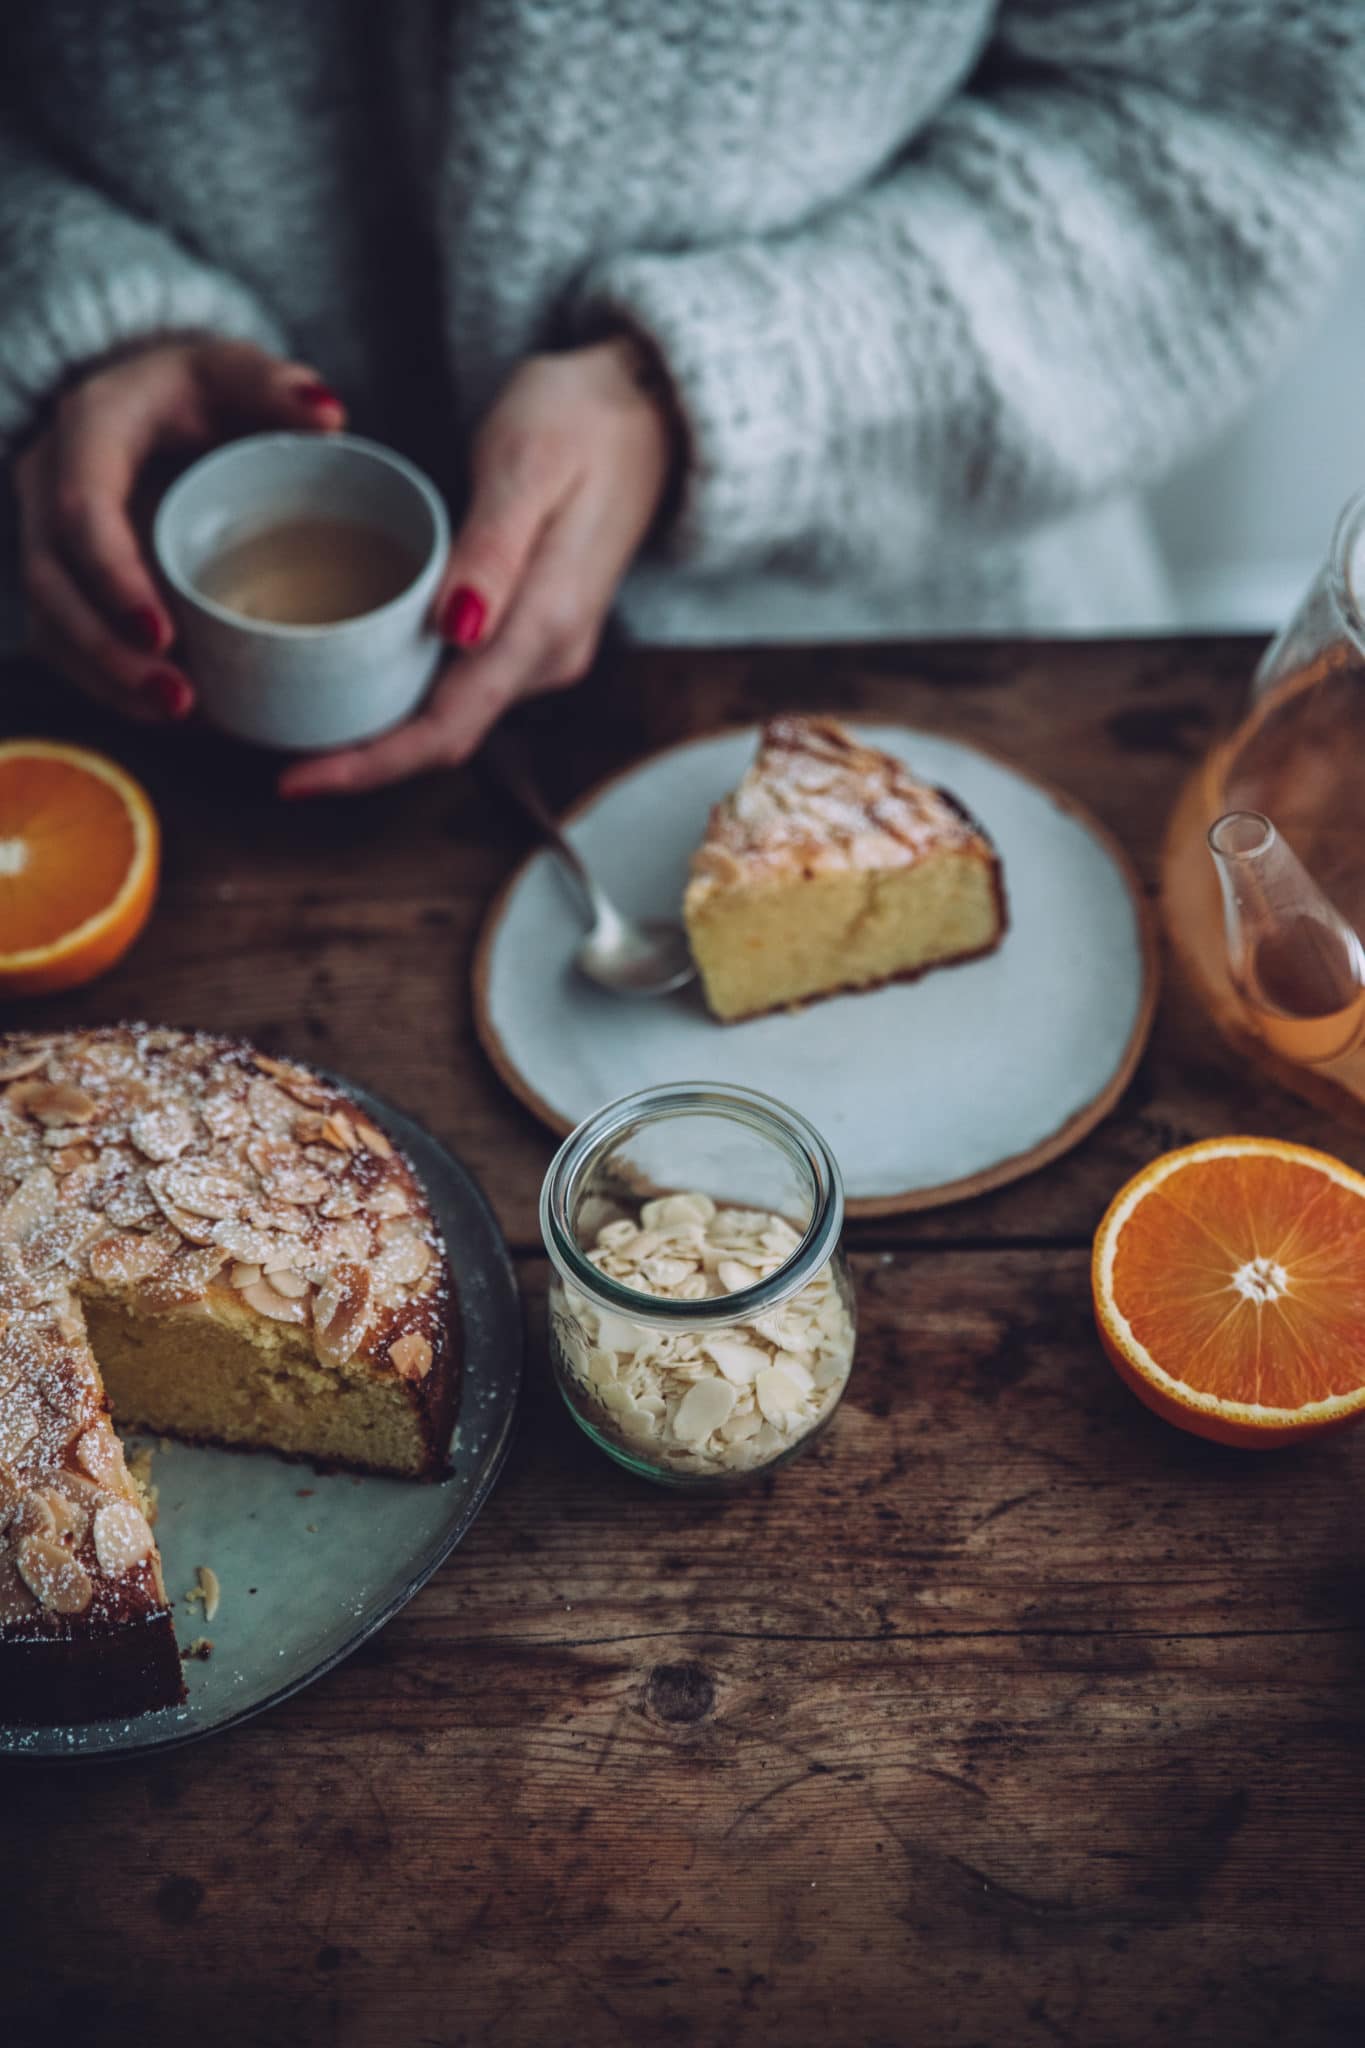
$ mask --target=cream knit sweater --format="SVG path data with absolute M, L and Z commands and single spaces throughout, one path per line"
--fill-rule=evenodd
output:
M 113 347 L 171 329 L 249 337 L 313 361 L 350 402 L 357 427 L 395 440 L 435 472 L 458 504 L 469 430 L 519 357 L 626 320 L 652 336 L 672 377 L 691 441 L 687 486 L 674 529 L 626 589 L 626 616 L 643 632 L 763 632 L 779 592 L 804 609 L 804 630 L 937 631 L 1102 624 L 1139 599 L 1147 563 L 1138 527 L 1115 506 L 1233 414 L 1324 297 L 1365 197 L 1365 4 L 1352 0 L 693 0 L 6 0 L 0 108 L 0 435 L 20 436 L 61 383 Z

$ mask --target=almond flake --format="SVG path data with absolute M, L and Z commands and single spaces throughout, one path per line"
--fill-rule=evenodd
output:
M 79 1126 L 90 1122 L 98 1113 L 98 1104 L 86 1091 L 68 1081 L 48 1082 L 34 1079 L 16 1082 L 8 1090 L 5 1101 L 47 1126 Z
M 345 1363 L 358 1349 L 368 1327 L 371 1293 L 371 1276 L 365 1267 L 344 1262 L 333 1269 L 324 1285 L 314 1297 L 313 1318 L 316 1351 L 322 1362 L 335 1365 Z
M 222 1247 L 187 1247 L 174 1255 L 166 1266 L 143 1284 L 138 1303 L 153 1312 L 193 1306 L 204 1298 L 210 1285 L 227 1262 L 229 1256 Z
M 680 1441 L 691 1444 L 701 1444 L 727 1421 L 735 1405 L 735 1390 L 723 1379 L 709 1375 L 695 1382 L 684 1397 L 673 1418 L 674 1433 Z
M 93 1425 L 82 1434 L 75 1447 L 77 1459 L 85 1471 L 96 1480 L 107 1479 L 116 1474 L 119 1462 L 118 1444 L 111 1428 L 102 1422 Z
M 96 1511 L 94 1522 L 94 1538 L 96 1554 L 101 1570 L 108 1576 L 116 1576 L 134 1567 L 150 1556 L 154 1548 L 154 1539 L 149 1525 L 141 1511 L 128 1500 L 108 1501 Z
M 759 1275 L 754 1268 L 733 1258 L 720 1259 L 717 1270 L 717 1277 L 723 1291 L 727 1293 L 738 1293 L 758 1284 Z
M 170 1253 L 163 1241 L 144 1233 L 126 1233 L 103 1237 L 88 1250 L 85 1261 L 92 1276 L 105 1284 L 127 1286 L 137 1284 L 163 1269 L 169 1261 Z
M 128 1130 L 131 1142 L 145 1156 L 155 1162 L 167 1162 L 175 1159 L 195 1141 L 196 1131 L 193 1117 L 183 1105 L 169 1100 L 143 1110 L 131 1119 Z
M 89 1575 L 59 1541 L 29 1535 L 18 1546 L 15 1560 L 19 1573 L 30 1590 L 45 1608 L 57 1614 L 78 1614 L 88 1608 L 93 1597 L 93 1583 Z
M 196 1577 L 203 1600 L 203 1610 L 205 1622 L 210 1622 L 215 1618 L 220 1602 L 220 1583 L 216 1573 L 209 1566 L 201 1565 L 196 1568 Z
M 372 1124 L 358 1119 L 354 1124 L 355 1133 L 361 1144 L 374 1155 L 386 1161 L 395 1157 L 394 1147 L 386 1136 Z
M 18 1080 L 34 1073 L 51 1057 L 51 1045 L 45 1044 L 26 1050 L 15 1049 L 0 1055 L 0 1084 Z
M 43 1165 L 30 1170 L 0 1207 L 0 1239 L 21 1243 L 52 1215 L 57 1202 L 57 1183 L 50 1167 Z
M 289 1298 L 300 1300 L 309 1292 L 309 1282 L 289 1264 L 273 1265 L 269 1272 L 269 1281 L 277 1292 Z
M 388 1356 L 400 1377 L 406 1380 L 418 1380 L 425 1377 L 431 1367 L 432 1351 L 429 1340 L 415 1332 L 406 1335 L 389 1345 Z
M 244 1301 L 270 1320 L 303 1325 L 309 1321 L 308 1310 L 304 1300 L 282 1294 L 267 1280 L 263 1278 L 239 1290 Z

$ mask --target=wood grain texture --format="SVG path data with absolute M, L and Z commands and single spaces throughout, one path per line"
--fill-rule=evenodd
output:
M 1365 1143 L 1236 1063 L 1172 977 L 1149 1053 L 1121 1108 L 1074 1154 L 1039 1177 L 952 1211 L 854 1229 L 862 1335 L 853 1383 L 830 1436 L 776 1478 L 724 1503 L 655 1492 L 607 1463 L 574 1428 L 545 1374 L 533 1205 L 551 1142 L 488 1074 L 471 1038 L 465 976 L 480 913 L 522 842 L 470 774 L 306 813 L 268 802 L 262 766 L 218 744 L 133 738 L 13 682 L 10 722 L 102 739 L 147 775 L 168 824 L 167 887 L 148 936 L 106 983 L 24 1013 L 56 1022 L 142 1013 L 238 1030 L 347 1070 L 425 1118 L 482 1176 L 515 1243 L 534 1325 L 525 1418 L 504 1479 L 467 1541 L 413 1604 L 353 1660 L 267 1718 L 172 1758 L 93 1771 L 9 1770 L 0 1807 L 6 2042 L 442 2043 L 457 2048 L 559 2043 L 983 2048 L 983 2044 L 1348 2043 L 1365 2025 L 1362 1790 L 1365 1435 L 1255 1458 L 1175 1434 L 1128 1396 L 1099 1353 L 1088 1311 L 1088 1236 L 1119 1180 L 1164 1146 L 1232 1127 L 1302 1137 L 1365 1164 Z M 1237 703 L 1255 650 L 1239 642 L 634 656 L 578 696 L 536 708 L 527 727 L 557 801 L 647 745 L 788 704 L 891 712 L 1017 753 L 1096 809 L 1153 884 L 1164 816 L 1191 761 Z

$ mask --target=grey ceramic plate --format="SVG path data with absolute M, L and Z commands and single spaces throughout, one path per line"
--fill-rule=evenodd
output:
M 958 1201 L 1029 1173 L 1074 1145 L 1111 1108 L 1130 1077 L 1149 1032 L 1157 987 L 1156 943 L 1142 891 L 1122 851 L 1077 803 L 968 743 L 886 722 L 857 722 L 860 734 L 961 799 L 992 833 L 1003 862 L 1011 929 L 990 957 L 908 982 L 717 1028 L 694 985 L 655 1003 L 624 1003 L 585 983 L 570 967 L 582 927 L 550 856 L 539 851 L 521 867 L 488 917 L 475 970 L 476 1019 L 484 1047 L 504 1080 L 550 1126 L 563 1133 L 610 1098 L 677 1078 L 736 1082 L 778 1096 L 814 1121 L 838 1154 L 850 1215 L 873 1216 Z M 587 796 L 571 815 L 570 835 L 610 895 L 629 915 L 676 916 L 691 856 L 712 804 L 736 784 L 753 757 L 757 736 L 752 728 L 692 740 L 640 762 Z
M 214 1643 L 211 1659 L 186 1661 L 186 1704 L 129 1720 L 95 1722 L 76 1728 L 0 1726 L 0 1756 L 38 1760 L 79 1760 L 165 1749 L 231 1726 L 277 1703 L 325 1673 L 392 1617 L 419 1589 L 464 1535 L 490 1493 L 509 1444 L 521 1376 L 523 1335 L 515 1277 L 498 1225 L 474 1179 L 427 1132 L 359 1087 L 345 1084 L 401 1145 L 422 1181 L 450 1251 L 463 1327 L 463 1381 L 449 1480 L 433 1486 L 345 1473 L 318 1474 L 307 1464 L 180 1444 L 155 1452 L 152 1477 L 159 1490 L 158 1538 L 181 1646 L 204 1634 Z M 212 1624 L 184 1600 L 200 1563 L 212 1566 L 221 1583 L 221 1604 Z

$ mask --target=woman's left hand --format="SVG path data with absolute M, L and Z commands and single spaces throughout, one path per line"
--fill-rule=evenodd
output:
M 477 435 L 472 454 L 472 499 L 436 599 L 435 620 L 444 638 L 463 652 L 441 670 L 421 710 L 408 724 L 374 741 L 295 764 L 280 778 L 281 795 L 299 797 L 369 789 L 429 768 L 467 760 L 502 713 L 520 698 L 569 685 L 583 676 L 592 663 L 618 584 L 659 512 L 680 454 L 678 427 L 639 344 L 623 336 L 571 352 L 530 358 L 511 378 Z

